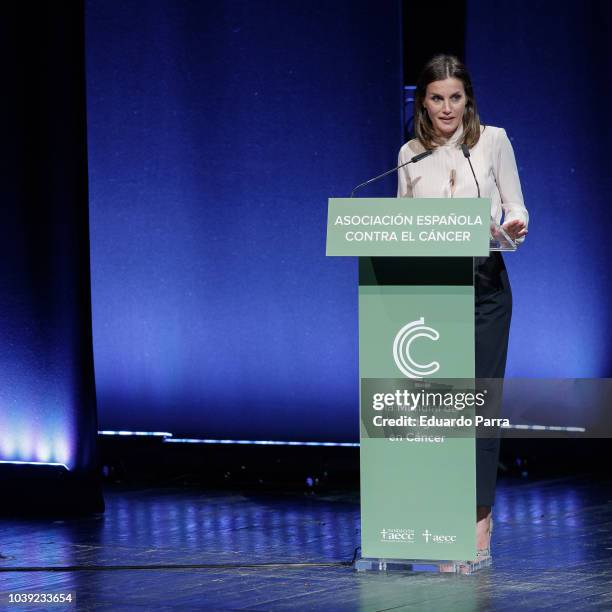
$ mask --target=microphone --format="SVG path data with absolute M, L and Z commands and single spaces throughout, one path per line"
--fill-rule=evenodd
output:
M 461 147 L 463 153 L 465 158 L 467 159 L 471 169 L 477 187 L 478 197 L 479 198 L 481 197 L 479 184 L 476 177 L 470 158 L 470 154 L 468 146 L 466 144 L 462 144 Z
M 502 226 L 500 226 L 491 216 L 491 223 L 495 225 L 495 230 L 501 234 L 512 247 L 516 248 L 516 244 L 514 240 L 510 237 Z M 465 158 L 467 159 L 469 164 L 476 183 L 477 188 L 478 192 L 478 196 L 480 199 L 480 189 L 472 164 L 470 158 L 470 154 L 469 149 L 466 144 L 462 144 L 461 148 Z
M 416 163 L 427 157 L 433 153 L 433 150 L 429 150 L 414 156 L 408 161 L 401 164 L 387 171 L 364 182 L 356 186 L 352 191 L 350 197 L 354 197 L 354 193 L 359 189 L 386 176 L 411 163 Z

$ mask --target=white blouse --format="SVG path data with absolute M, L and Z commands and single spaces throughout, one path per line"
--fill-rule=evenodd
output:
M 480 186 L 481 197 L 491 198 L 491 216 L 500 224 L 504 212 L 504 222 L 518 219 L 528 224 L 529 216 L 524 204 L 513 148 L 503 128 L 488 126 L 481 128 L 481 135 L 479 141 L 470 151 L 470 158 Z M 416 163 L 406 165 L 398 171 L 398 197 L 429 197 L 434 198 L 477 197 L 477 188 L 468 162 L 457 143 L 464 131 L 461 124 L 453 135 L 445 144 L 435 149 L 433 154 Z M 414 139 L 404 144 L 400 151 L 398 165 L 407 161 L 415 155 L 425 150 L 418 140 Z

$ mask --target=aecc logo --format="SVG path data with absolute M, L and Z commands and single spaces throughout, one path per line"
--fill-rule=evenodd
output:
M 396 334 L 393 345 L 393 354 L 394 360 L 398 368 L 406 377 L 413 378 L 420 378 L 434 374 L 440 369 L 440 365 L 438 361 L 433 361 L 427 364 L 421 364 L 415 361 L 411 355 L 410 351 L 412 343 L 418 338 L 423 337 L 427 338 L 433 341 L 437 341 L 440 336 L 438 331 L 431 327 L 425 325 L 424 316 L 419 319 L 411 322 L 402 327 Z

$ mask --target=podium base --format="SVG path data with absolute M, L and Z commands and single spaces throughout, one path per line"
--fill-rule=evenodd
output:
M 359 572 L 407 572 L 414 573 L 418 572 L 449 573 L 455 574 L 470 575 L 492 565 L 492 558 L 489 556 L 478 560 L 462 561 L 428 560 L 395 559 L 373 558 L 361 558 L 355 561 L 353 568 Z

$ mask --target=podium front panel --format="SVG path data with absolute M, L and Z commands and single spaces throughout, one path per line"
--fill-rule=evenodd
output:
M 360 430 L 362 557 L 391 559 L 437 559 L 460 560 L 474 558 L 476 552 L 475 529 L 475 455 L 474 406 L 464 405 L 457 409 L 456 397 L 468 397 L 470 389 L 465 388 L 474 377 L 474 306 L 473 261 L 471 257 L 439 258 L 381 258 L 361 257 L 359 263 Z

